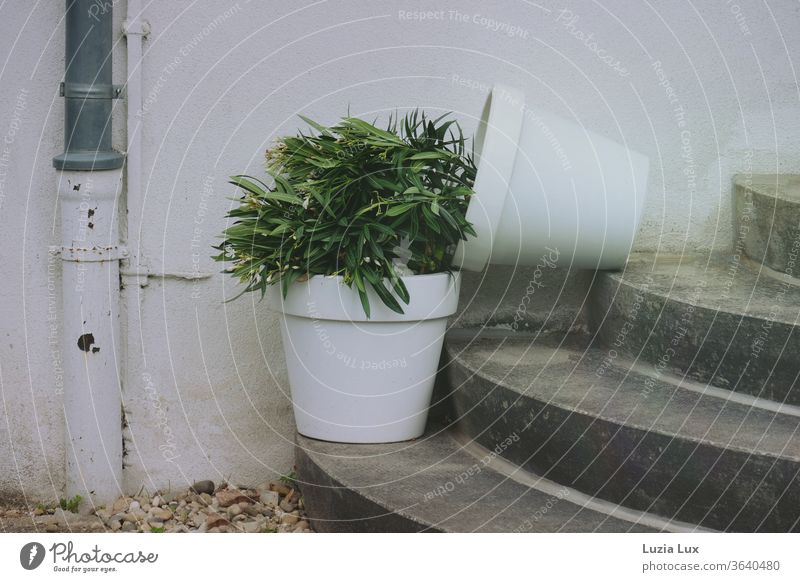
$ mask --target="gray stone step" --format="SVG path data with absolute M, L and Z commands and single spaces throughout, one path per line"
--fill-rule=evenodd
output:
M 660 257 L 656 260 L 650 255 L 634 255 L 623 272 L 599 274 L 590 297 L 590 325 L 601 343 L 618 353 L 650 368 L 655 375 L 670 373 L 734 391 L 785 404 L 800 405 L 800 327 L 800 288 L 791 281 L 772 277 L 766 271 L 731 257 Z
M 734 181 L 734 195 L 736 224 L 735 235 L 735 247 L 752 259 L 776 271 L 796 277 L 800 274 L 800 175 L 773 175 L 737 176 Z
M 438 429 L 415 441 L 381 445 L 352 445 L 316 441 L 298 435 L 296 442 L 296 467 L 305 505 L 317 531 L 328 532 L 617 532 L 694 531 L 696 527 L 623 508 L 582 495 L 578 492 L 511 467 L 497 455 L 457 438 L 448 430 Z
M 607 350 L 587 347 L 588 340 L 574 336 L 548 339 L 529 337 L 460 337 L 451 333 L 446 345 L 453 414 L 461 430 L 490 450 L 512 435 L 518 439 L 502 451 L 502 457 L 525 469 L 598 498 L 665 517 L 722 531 L 797 531 L 800 518 L 800 417 L 747 406 L 676 386 L 623 367 L 617 359 L 609 360 Z

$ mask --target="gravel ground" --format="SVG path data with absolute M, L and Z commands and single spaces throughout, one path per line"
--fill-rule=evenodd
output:
M 0 532 L 110 532 L 179 533 L 198 532 L 221 533 L 311 533 L 312 529 L 305 517 L 302 498 L 290 479 L 267 481 L 254 488 L 236 487 L 225 484 L 217 486 L 212 481 L 201 481 L 184 491 L 119 498 L 111 507 L 100 508 L 87 514 L 73 512 L 63 508 L 47 508 L 40 506 L 34 508 L 8 507 L 0 506 Z

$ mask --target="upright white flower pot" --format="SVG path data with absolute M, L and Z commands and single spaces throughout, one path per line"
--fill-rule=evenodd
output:
M 610 269 L 623 267 L 631 248 L 644 206 L 649 165 L 648 158 L 614 141 L 589 131 L 583 126 L 527 106 L 523 91 L 497 84 L 488 98 L 476 138 L 475 148 L 478 170 L 467 218 L 474 226 L 478 236 L 460 243 L 453 263 L 464 269 L 480 271 L 488 264 L 534 265 L 552 249 L 558 249 L 564 267 Z
M 343 284 L 340 277 L 315 276 L 305 282 L 292 284 L 285 300 L 277 285 L 270 289 L 270 305 L 281 313 L 282 335 L 297 429 L 302 435 L 321 440 L 354 443 L 373 443 L 403 441 L 423 435 L 448 318 L 457 309 L 459 274 L 441 273 L 403 277 L 410 295 L 410 305 L 403 305 L 404 315 L 393 312 L 370 290 L 371 318 L 366 317 L 356 291 Z

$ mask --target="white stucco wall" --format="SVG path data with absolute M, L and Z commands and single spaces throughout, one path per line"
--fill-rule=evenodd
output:
M 260 172 L 263 152 L 276 135 L 296 130 L 299 112 L 328 123 L 347 112 L 369 118 L 412 107 L 455 112 L 471 134 L 490 85 L 497 80 L 525 88 L 533 104 L 575 120 L 651 156 L 649 196 L 637 247 L 668 252 L 725 247 L 730 241 L 730 176 L 738 172 L 800 172 L 798 87 L 792 55 L 800 54 L 800 6 L 788 0 L 765 3 L 753 0 L 663 3 L 615 0 L 603 2 L 323 1 L 313 2 L 183 1 L 144 3 L 152 31 L 145 42 L 143 123 L 144 193 L 141 254 L 153 276 L 145 287 L 128 286 L 128 354 L 125 360 L 126 460 L 125 487 L 160 488 L 202 478 L 250 482 L 290 468 L 293 430 L 276 318 L 254 296 L 223 304 L 236 290 L 208 257 L 233 193 L 225 178 L 232 173 Z M 58 320 L 58 261 L 51 268 L 52 298 L 48 286 L 48 247 L 59 239 L 51 158 L 62 150 L 63 105 L 56 91 L 63 68 L 62 3 L 5 3 L 0 10 L 0 147 L 5 148 L 0 165 L 0 356 L 0 492 L 23 492 L 33 498 L 57 498 L 63 485 L 63 428 L 49 312 Z M 125 82 L 125 40 L 121 37 L 115 53 L 115 82 Z M 115 114 L 115 145 L 124 150 L 124 101 Z M 214 275 L 193 281 L 169 275 L 196 272 Z M 113 3 L 118 24 L 125 12 L 125 1 Z
M 50 40 L 64 7 L 44 5 L 31 17 L 28 10 L 2 9 L 0 84 L 0 214 L 0 262 L 3 272 L 0 282 L 0 490 L 5 497 L 52 498 L 60 493 L 64 484 L 64 452 L 59 379 L 58 344 L 51 343 L 59 333 L 60 294 L 60 262 L 56 259 L 49 262 L 48 248 L 59 240 L 59 232 L 53 230 L 55 216 L 54 183 L 51 160 L 60 148 L 61 110 L 55 116 L 51 108 L 57 103 L 53 80 L 59 78 L 63 64 L 63 48 Z

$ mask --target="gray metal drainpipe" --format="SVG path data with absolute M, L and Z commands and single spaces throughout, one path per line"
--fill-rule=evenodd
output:
M 66 0 L 65 76 L 62 91 L 65 101 L 64 139 L 66 151 L 52 160 L 57 170 L 106 170 L 122 168 L 125 156 L 111 148 L 111 122 L 112 100 L 118 96 L 118 90 L 112 85 L 112 9 L 108 8 L 103 13 L 97 10 L 96 0 Z
M 63 303 L 62 353 L 64 360 L 64 402 L 66 437 L 66 497 L 79 495 L 91 506 L 111 503 L 122 490 L 122 433 L 120 360 L 119 261 L 125 254 L 119 244 L 117 204 L 121 190 L 124 156 L 111 147 L 112 103 L 119 93 L 112 83 L 112 12 L 110 3 L 100 11 L 95 0 L 66 0 L 66 25 L 65 75 L 61 92 L 65 100 L 64 153 L 54 158 L 53 163 L 58 172 L 58 192 L 61 210 L 62 299 Z

